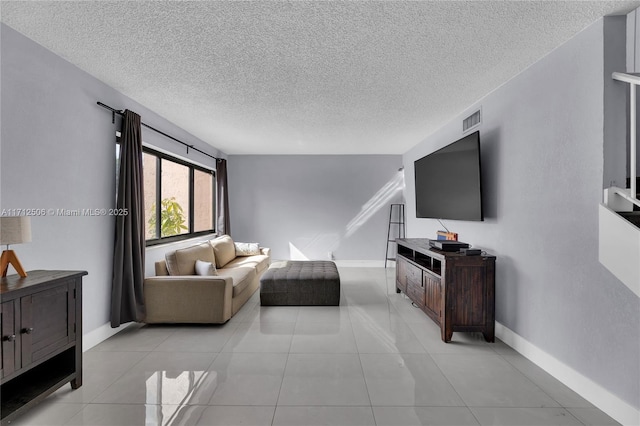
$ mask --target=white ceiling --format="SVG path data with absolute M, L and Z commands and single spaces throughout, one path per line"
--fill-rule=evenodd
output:
M 1 21 L 196 136 L 229 154 L 402 154 L 468 107 L 604 15 L 626 13 L 639 6 L 640 1 L 425 1 L 421 2 L 323 1 L 148 1 L 55 1 L 51 2 L 1 1 Z M 118 109 L 128 105 L 111 105 Z

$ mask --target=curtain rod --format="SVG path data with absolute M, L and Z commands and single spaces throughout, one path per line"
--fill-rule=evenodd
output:
M 141 121 L 141 125 L 185 146 L 187 147 L 187 155 L 190 149 L 212 158 L 217 161 L 221 161 L 222 160 L 201 150 L 174 137 L 166 133 L 146 124 Z M 96 104 L 112 112 L 112 123 L 116 122 L 115 121 L 115 113 L 123 117 L 124 113 L 122 110 L 117 110 L 99 101 Z

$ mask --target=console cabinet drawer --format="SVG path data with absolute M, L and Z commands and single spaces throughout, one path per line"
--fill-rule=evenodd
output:
M 408 282 L 406 295 L 420 308 L 424 308 L 425 304 L 425 289 L 422 280 L 418 281 L 410 280 Z
M 409 281 L 421 282 L 422 278 L 422 269 L 413 264 L 406 259 L 398 255 L 396 266 L 396 277 L 397 287 L 401 290 L 406 293 L 407 289 L 407 285 Z
M 413 264 L 409 263 L 407 263 L 407 270 L 406 272 L 407 276 L 407 280 L 410 281 L 416 282 L 420 285 L 422 281 L 422 269 L 421 269 Z
M 406 295 L 407 289 L 407 268 L 409 264 L 408 261 L 401 257 L 398 257 L 396 263 L 396 285 L 397 291 L 403 291 Z

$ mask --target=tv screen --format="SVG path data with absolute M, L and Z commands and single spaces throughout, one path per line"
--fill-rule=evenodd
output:
M 415 179 L 416 217 L 442 219 L 474 221 L 484 221 L 482 202 L 481 168 L 480 157 L 480 141 L 479 132 L 477 131 L 414 162 Z

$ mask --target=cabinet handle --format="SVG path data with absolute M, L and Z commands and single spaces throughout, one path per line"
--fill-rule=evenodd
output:
M 35 330 L 31 327 L 29 328 L 25 328 L 21 330 L 22 334 L 30 334 Z
M 12 334 L 14 335 L 8 335 L 3 337 L 3 341 L 6 341 L 11 342 L 15 341 L 16 337 L 16 335 Z

